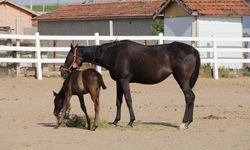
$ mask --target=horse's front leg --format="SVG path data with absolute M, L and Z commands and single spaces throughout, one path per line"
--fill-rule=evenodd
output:
M 69 105 L 69 99 L 71 98 L 66 98 L 65 100 L 65 104 L 64 102 L 63 106 L 61 110 L 61 114 L 58 118 L 57 126 L 54 128 L 58 128 L 63 125 L 64 118 Z
M 135 117 L 132 104 L 132 99 L 129 85 L 129 81 L 128 79 L 124 79 L 122 80 L 121 81 L 121 85 L 126 101 L 129 111 L 130 117 L 130 122 L 128 123 L 128 127 L 129 126 L 133 127 L 133 122 L 134 124 Z
M 123 92 L 120 82 L 117 81 L 116 84 L 116 90 L 117 94 L 116 101 L 116 105 L 117 109 L 116 113 L 116 117 L 113 123 L 116 127 L 118 125 L 116 124 L 120 121 L 121 117 L 121 108 L 122 102 Z

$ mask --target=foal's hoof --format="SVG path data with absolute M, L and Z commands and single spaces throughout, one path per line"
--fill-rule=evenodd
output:
M 89 130 L 94 131 L 96 130 L 98 126 L 94 126 Z
M 188 125 L 186 123 L 182 123 L 178 128 L 179 130 L 183 130 L 188 129 Z

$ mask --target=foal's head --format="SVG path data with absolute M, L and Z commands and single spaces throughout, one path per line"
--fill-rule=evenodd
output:
M 53 110 L 54 115 L 58 118 L 60 113 L 63 106 L 64 101 L 64 97 L 59 91 L 59 94 L 57 94 L 57 93 L 53 91 L 54 97 L 55 95 L 54 102 L 54 112 Z

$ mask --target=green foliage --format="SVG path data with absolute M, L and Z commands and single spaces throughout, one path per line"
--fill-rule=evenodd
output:
M 155 19 L 152 24 L 151 27 L 151 31 L 152 35 L 159 35 L 159 33 L 163 33 L 164 31 L 164 23 L 162 19 Z
M 87 124 L 87 120 L 86 120 L 85 116 L 81 116 L 73 114 L 71 115 L 70 116 L 65 118 L 65 122 L 67 127 L 83 128 L 86 129 L 85 125 Z M 108 124 L 106 120 L 104 120 L 100 119 L 98 126 L 98 128 L 107 128 L 108 126 Z M 91 125 L 93 125 L 94 119 L 93 117 L 90 117 L 91 123 Z
M 43 11 L 48 12 L 50 12 L 56 10 L 56 9 L 61 7 L 64 5 L 52 4 L 46 4 L 45 6 L 45 10 Z M 43 5 L 33 5 L 32 7 L 33 11 L 38 12 L 42 12 L 43 10 Z M 25 6 L 28 8 L 30 8 L 30 6 L 28 5 Z
M 219 76 L 221 77 L 228 78 L 232 77 L 230 74 L 230 69 L 229 69 L 222 67 L 223 68 L 219 68 Z
M 241 70 L 240 71 L 243 77 L 244 76 L 250 77 L 250 69 L 245 68 Z
M 212 77 L 212 66 L 211 68 L 210 64 L 206 64 L 202 65 L 200 72 L 200 75 L 204 77 L 208 78 Z

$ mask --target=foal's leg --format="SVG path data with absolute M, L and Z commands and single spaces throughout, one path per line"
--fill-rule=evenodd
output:
M 78 95 L 78 96 L 80 103 L 82 111 L 84 112 L 86 117 L 87 123 L 87 129 L 90 129 L 91 125 L 90 123 L 90 119 L 87 113 L 86 107 L 85 104 L 83 95 Z
M 190 79 L 185 79 L 186 78 L 182 79 L 176 79 L 182 90 L 184 94 L 185 98 L 186 105 L 185 110 L 185 111 L 182 123 L 179 128 L 181 129 L 185 129 L 189 127 L 188 126 L 193 120 L 193 113 L 194 105 L 195 95 L 192 90 L 190 86 Z
M 59 116 L 57 127 L 55 128 L 58 128 L 63 122 L 67 109 L 69 105 L 69 103 L 71 96 L 66 96 L 66 97 L 64 101 L 63 108 L 62 106 L 61 113 L 62 111 L 60 118 Z
M 99 121 L 99 112 L 100 108 L 99 97 L 99 92 L 94 93 L 96 94 L 91 93 L 91 98 L 94 103 L 95 115 L 94 121 L 93 125 L 91 129 L 92 131 L 96 131 L 94 130 L 98 127 Z
M 121 117 L 121 107 L 122 103 L 123 91 L 120 83 L 117 81 L 116 84 L 117 97 L 116 98 L 116 106 L 117 108 L 116 117 L 113 123 L 113 124 L 117 126 L 118 121 L 120 121 Z
M 129 80 L 127 79 L 123 79 L 121 80 L 121 84 L 122 90 L 123 90 L 127 105 L 129 110 L 130 118 L 130 123 L 129 121 L 128 126 L 131 126 L 132 128 L 133 124 L 133 123 L 135 119 L 135 117 L 132 104 L 132 100 L 129 84 Z

